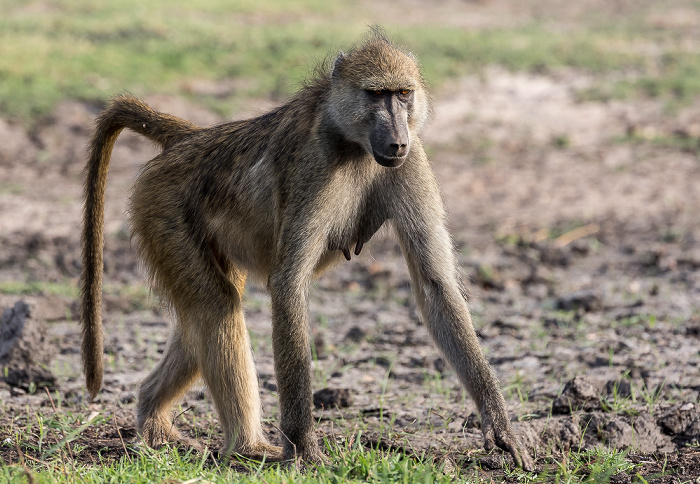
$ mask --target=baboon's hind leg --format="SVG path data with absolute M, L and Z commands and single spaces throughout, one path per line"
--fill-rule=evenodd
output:
M 215 274 L 210 278 L 200 280 L 197 290 L 202 292 L 201 297 L 192 299 L 199 302 L 188 308 L 181 325 L 190 329 L 199 369 L 213 399 L 224 434 L 225 441 L 222 450 L 225 454 L 233 452 L 254 458 L 264 457 L 268 460 L 279 460 L 282 456 L 282 449 L 270 444 L 264 434 L 261 425 L 261 404 L 251 345 L 244 317 L 241 301 L 245 276 L 228 266 L 227 275 L 229 280 L 227 284 L 222 284 L 222 279 Z
M 169 441 L 180 441 L 196 446 L 196 444 L 182 437 L 175 427 L 170 414 L 170 407 L 194 382 L 199 376 L 197 365 L 194 357 L 183 342 L 178 328 L 174 328 L 170 335 L 162 358 L 141 385 L 139 394 L 137 422 L 139 431 L 146 444 L 155 448 Z

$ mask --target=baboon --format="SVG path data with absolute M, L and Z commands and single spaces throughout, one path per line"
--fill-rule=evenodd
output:
M 363 42 L 317 69 L 316 74 L 287 103 L 259 117 L 203 128 L 169 115 L 159 113 L 131 96 L 116 97 L 98 117 L 86 170 L 82 292 L 83 361 L 89 391 L 93 398 L 100 389 L 103 372 L 101 300 L 105 187 L 112 148 L 120 132 L 126 127 L 161 145 L 162 152 L 142 167 L 130 198 L 129 212 L 134 244 L 158 293 L 170 304 L 176 319 L 162 358 L 142 384 L 138 399 L 138 430 L 150 447 L 182 437 L 172 427 L 168 408 L 201 376 L 210 391 L 225 435 L 224 451 L 253 456 L 317 461 L 323 458 L 313 431 L 311 364 L 308 298 L 310 281 L 335 263 L 356 256 L 383 224 L 393 226 L 409 269 L 415 296 L 429 333 L 478 406 L 487 450 L 497 445 L 511 454 L 518 465 L 532 470 L 532 460 L 512 430 L 499 386 L 480 348 L 461 286 L 439 187 L 419 137 L 431 111 L 431 101 L 416 58 L 391 42 L 380 30 L 373 30 Z M 247 276 L 266 284 L 271 296 L 273 349 L 281 415 L 282 448 L 270 445 L 261 428 L 261 407 L 250 342 L 240 304 Z

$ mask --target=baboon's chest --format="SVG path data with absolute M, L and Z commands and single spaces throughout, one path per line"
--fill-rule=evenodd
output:
M 324 251 L 316 265 L 315 274 L 318 276 L 337 263 L 344 260 L 349 260 L 354 256 L 359 256 L 363 248 L 372 238 L 381 227 L 384 221 L 381 217 L 370 217 L 363 213 L 363 216 L 353 220 L 349 220 L 341 227 L 328 233 L 325 242 L 326 246 Z
M 344 252 L 347 259 L 350 252 L 358 252 L 375 234 L 389 217 L 389 209 L 381 190 L 384 180 L 384 170 L 372 160 L 363 160 L 367 163 L 363 170 L 359 170 L 357 165 L 338 170 L 328 184 L 317 200 L 320 212 L 326 217 L 324 235 L 326 250 L 330 252 Z
M 359 249 L 365 244 L 369 242 L 376 233 L 382 226 L 387 219 L 386 213 L 381 208 L 372 197 L 367 197 L 351 211 L 344 214 L 342 210 L 337 213 L 341 215 L 335 219 L 331 229 L 328 232 L 326 245 L 328 250 L 332 251 L 348 249 L 351 250 L 359 245 Z
M 384 221 L 379 219 L 364 220 L 348 225 L 343 229 L 335 233 L 329 234 L 327 245 L 329 250 L 337 250 L 353 246 L 359 242 L 363 244 L 367 243 L 383 225 Z

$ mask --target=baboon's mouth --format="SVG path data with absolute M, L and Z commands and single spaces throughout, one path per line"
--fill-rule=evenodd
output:
M 407 155 L 402 157 L 389 157 L 381 155 L 375 151 L 373 151 L 373 155 L 376 162 L 380 165 L 386 167 L 393 168 L 401 166 L 406 159 L 407 159 Z

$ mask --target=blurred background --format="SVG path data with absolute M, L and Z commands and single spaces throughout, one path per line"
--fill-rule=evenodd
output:
M 659 98 L 675 106 L 692 100 L 700 88 L 697 55 L 697 1 L 583 1 L 572 5 L 553 0 L 519 2 L 495 0 L 386 1 L 326 2 L 311 0 L 261 2 L 210 0 L 172 4 L 165 2 L 29 1 L 3 0 L 0 106 L 7 117 L 29 122 L 52 111 L 58 102 L 68 99 L 98 101 L 126 89 L 138 96 L 153 93 L 182 95 L 229 117 L 243 101 L 252 98 L 286 99 L 317 60 L 355 42 L 368 25 L 381 24 L 394 38 L 419 54 L 428 79 L 436 88 L 451 80 L 482 75 L 488 66 L 500 66 L 509 71 L 549 74 L 565 69 L 596 79 L 578 93 L 580 100 Z
M 284 101 L 302 85 L 317 63 L 353 46 L 376 23 L 419 58 L 435 100 L 435 118 L 423 137 L 444 192 L 459 260 L 469 282 L 475 321 L 487 354 L 504 387 L 510 411 L 534 429 L 528 446 L 546 448 L 552 441 L 568 447 L 583 440 L 652 453 L 698 445 L 700 422 L 696 409 L 683 428 L 663 424 L 664 411 L 699 401 L 700 379 L 697 351 L 700 325 L 700 1 L 686 0 L 432 0 L 281 1 L 223 0 L 180 1 L 0 0 L 0 303 L 7 308 L 20 299 L 32 304 L 35 319 L 48 323 L 48 339 L 59 353 L 44 366 L 54 372 L 53 389 L 84 404 L 78 359 L 77 290 L 81 218 L 82 171 L 94 117 L 110 97 L 127 91 L 166 111 L 206 125 L 258 114 Z M 399 422 L 418 422 L 411 432 L 435 435 L 433 407 L 465 417 L 472 409 L 455 379 L 429 343 L 411 296 L 408 275 L 392 237 L 380 238 L 370 252 L 320 280 L 313 291 L 312 316 L 318 386 L 353 388 L 355 411 L 370 409 L 381 385 L 385 408 Z M 152 145 L 125 132 L 115 148 L 108 185 L 105 269 L 106 357 L 110 363 L 104 400 L 121 406 L 132 404 L 138 382 L 157 360 L 165 342 L 168 318 L 155 304 L 131 249 L 125 211 L 130 187 L 140 166 L 156 153 Z M 549 435 L 537 425 L 576 374 L 592 378 L 594 407 L 607 400 L 609 409 L 630 409 L 649 417 L 650 437 L 625 440 L 599 420 L 599 434 L 575 432 Z M 269 301 L 260 287 L 247 290 L 247 318 L 258 360 L 266 411 L 275 416 L 276 405 L 269 333 Z M 10 405 L 29 403 L 33 393 L 27 383 L 0 388 Z M 444 438 L 454 437 L 453 449 L 462 449 L 461 427 L 444 424 Z M 630 413 L 622 412 L 620 428 L 632 427 Z M 429 442 L 413 438 L 417 450 L 430 448 Z

